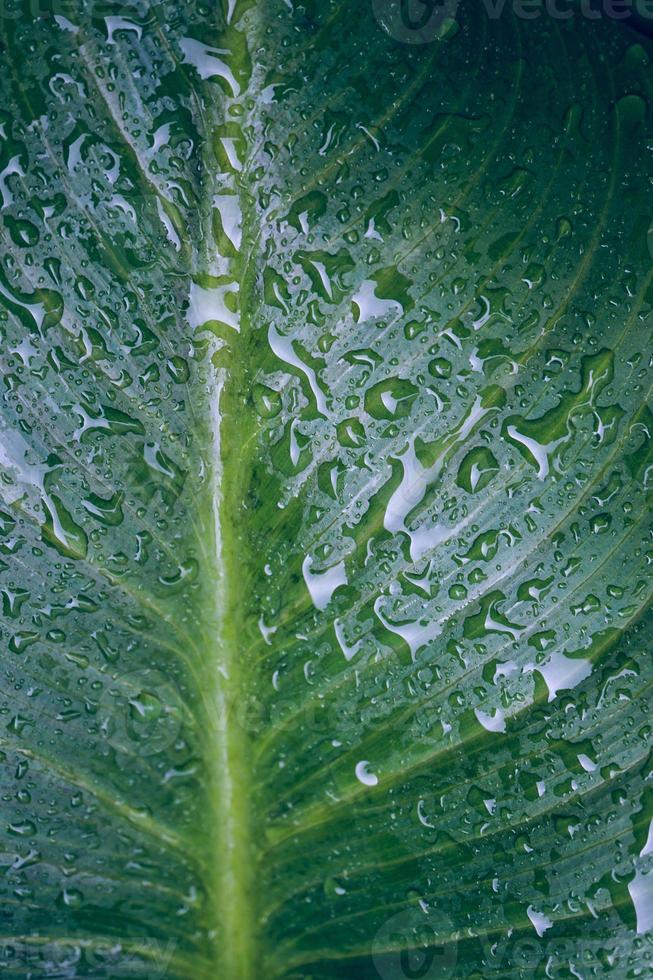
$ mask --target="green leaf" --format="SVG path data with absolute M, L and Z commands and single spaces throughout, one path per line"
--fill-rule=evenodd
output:
M 653 891 L 650 690 L 653 424 L 650 368 L 653 295 L 651 41 L 604 17 L 525 17 L 477 3 L 414 10 L 397 2 L 247 2 L 7 3 L 1 23 L 0 191 L 1 227 L 0 597 L 2 601 L 2 916 L 0 971 L 3 977 L 222 978 L 226 980 L 644 976 L 650 972 Z

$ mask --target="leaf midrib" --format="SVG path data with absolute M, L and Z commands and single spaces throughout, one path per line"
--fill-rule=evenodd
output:
M 205 184 L 202 220 L 206 222 L 200 258 L 202 271 L 213 270 L 217 263 L 238 285 L 238 330 L 227 329 L 226 345 L 212 355 L 208 398 L 211 477 L 207 519 L 200 522 L 212 529 L 211 561 L 214 574 L 209 586 L 213 599 L 208 635 L 213 637 L 213 651 L 207 651 L 207 690 L 202 692 L 207 721 L 205 749 L 209 773 L 207 796 L 207 828 L 209 915 L 207 926 L 213 947 L 206 978 L 224 977 L 233 980 L 253 980 L 261 976 L 262 953 L 257 929 L 255 839 L 252 800 L 252 763 L 249 732 L 240 721 L 240 708 L 246 699 L 247 665 L 243 659 L 246 570 L 249 566 L 246 537 L 241 532 L 252 463 L 243 449 L 255 436 L 252 416 L 246 409 L 249 375 L 246 353 L 249 319 L 249 297 L 253 274 L 249 259 L 256 230 L 249 211 L 246 187 L 247 163 L 240 175 L 219 174 L 219 187 L 237 192 L 241 213 L 242 248 L 234 258 L 219 256 L 211 231 L 212 196 L 216 189 L 210 180 L 216 168 L 211 149 L 210 120 L 202 113 L 205 136 L 202 166 Z
M 216 375 L 213 396 L 216 400 L 212 419 L 214 476 L 212 509 L 215 540 L 215 651 L 209 667 L 211 682 L 205 699 L 208 703 L 207 753 L 211 772 L 208 796 L 208 831 L 213 869 L 211 913 L 217 928 L 215 957 L 224 976 L 245 980 L 255 976 L 255 944 L 253 936 L 253 885 L 249 790 L 249 739 L 242 727 L 234 721 L 234 709 L 243 697 L 243 665 L 240 661 L 238 636 L 241 630 L 242 605 L 238 590 L 238 541 L 236 515 L 240 475 L 232 470 L 226 475 L 219 456 L 221 442 L 226 437 L 236 445 L 234 429 L 239 425 L 227 408 L 233 397 L 232 379 L 226 383 Z

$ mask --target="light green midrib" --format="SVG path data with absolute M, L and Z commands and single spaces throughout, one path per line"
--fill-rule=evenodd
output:
M 248 468 L 237 448 L 245 438 L 243 413 L 238 410 L 244 383 L 237 350 L 231 352 L 229 372 L 213 373 L 214 385 L 209 392 L 212 403 L 213 471 L 211 509 L 215 576 L 210 576 L 213 605 L 206 664 L 207 690 L 203 692 L 206 708 L 206 731 L 205 750 L 209 773 L 205 838 L 207 843 L 210 904 L 208 927 L 213 937 L 211 978 L 219 977 L 228 980 L 253 980 L 259 976 L 254 879 L 254 857 L 251 801 L 251 758 L 249 734 L 239 721 L 246 681 L 242 659 L 243 569 L 247 564 L 238 530 L 241 526 L 241 503 L 245 495 Z M 236 452 L 221 452 L 224 445 L 236 448 Z
M 222 479 L 221 495 L 216 502 L 216 511 L 220 521 L 216 528 L 217 560 L 220 571 L 217 581 L 217 635 L 213 698 L 215 723 L 210 741 L 215 747 L 210 798 L 210 813 L 215 819 L 215 831 L 208 825 L 209 840 L 213 848 L 213 914 L 215 918 L 215 964 L 220 970 L 219 975 L 232 980 L 249 980 L 255 976 L 255 951 L 251 837 L 248 768 L 249 747 L 247 735 L 237 723 L 235 709 L 241 701 L 243 682 L 238 643 L 240 602 L 236 590 L 234 525 L 231 521 L 232 502 Z M 222 397 L 228 397 L 223 388 Z
M 210 962 L 206 974 L 208 980 L 262 980 L 262 955 L 257 926 L 256 873 L 251 786 L 252 758 L 249 733 L 240 721 L 247 680 L 243 656 L 245 571 L 249 567 L 246 538 L 240 531 L 251 466 L 241 450 L 251 435 L 245 403 L 247 395 L 247 367 L 244 355 L 248 332 L 247 304 L 249 271 L 245 255 L 250 236 L 246 194 L 239 180 L 237 188 L 241 211 L 242 251 L 230 261 L 229 275 L 239 284 L 239 332 L 227 330 L 227 349 L 220 352 L 220 367 L 211 368 L 209 391 L 209 422 L 212 450 L 210 496 L 211 549 L 215 575 L 210 577 L 213 597 L 209 635 L 213 640 L 207 659 L 208 690 L 204 695 L 207 706 L 206 758 L 210 772 L 207 799 L 208 815 L 205 837 L 208 849 L 209 929 L 212 941 Z M 213 189 L 209 178 L 215 166 L 211 150 L 211 138 L 208 132 L 203 152 L 207 189 L 203 216 L 207 223 L 203 246 L 215 249 L 216 255 L 203 254 L 203 267 L 211 268 L 218 251 L 210 229 Z

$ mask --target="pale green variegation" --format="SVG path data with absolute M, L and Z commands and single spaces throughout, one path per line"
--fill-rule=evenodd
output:
M 653 892 L 650 728 L 653 415 L 649 407 L 653 321 L 651 43 L 621 22 L 490 17 L 478 2 L 407 28 L 394 1 L 176 3 L 5 2 L 2 29 L 0 161 L 1 470 L 2 748 L 1 977 L 184 978 L 195 980 L 634 977 L 650 975 Z

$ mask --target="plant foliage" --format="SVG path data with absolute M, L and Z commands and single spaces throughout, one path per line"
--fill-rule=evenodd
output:
M 496 16 L 476 2 L 406 26 L 395 0 L 212 2 L 40 3 L 6 0 L 0 38 L 1 351 L 0 476 L 2 879 L 2 977 L 219 978 L 226 980 L 644 976 L 650 967 L 653 889 L 650 713 L 653 426 L 649 369 L 653 320 L 651 42 L 606 19 Z

